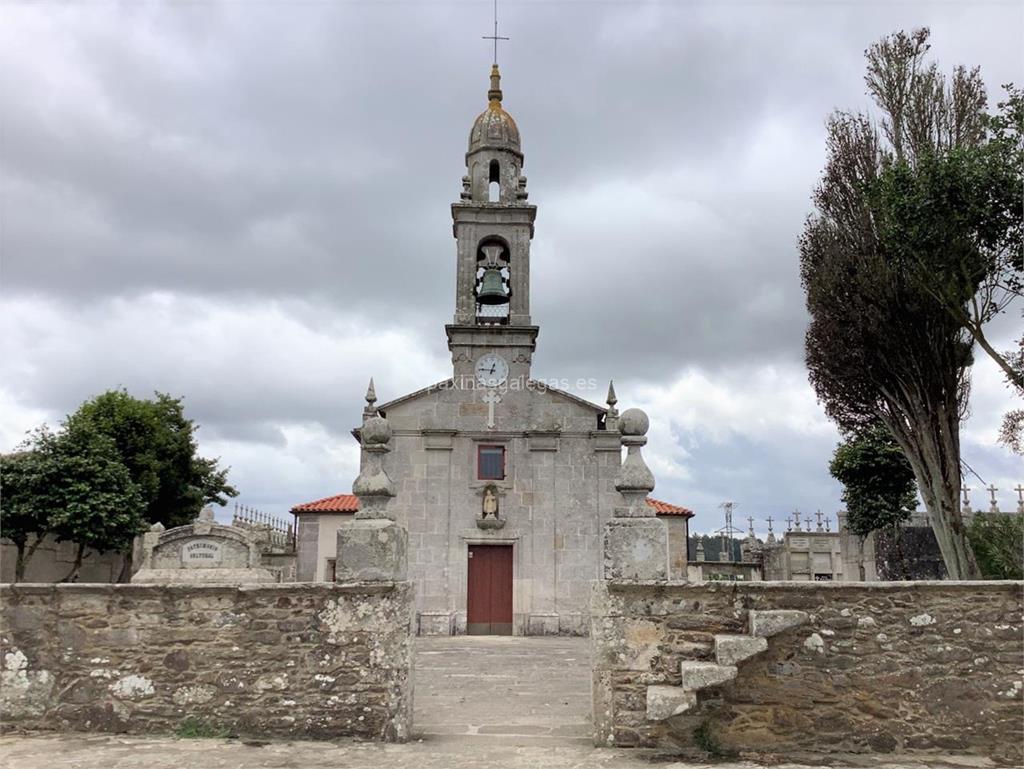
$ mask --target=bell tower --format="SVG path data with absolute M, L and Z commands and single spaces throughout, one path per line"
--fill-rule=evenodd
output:
M 453 323 L 446 326 L 456 381 L 461 375 L 473 379 L 476 360 L 488 353 L 502 357 L 508 365 L 508 378 L 527 378 L 539 328 L 531 324 L 529 295 L 530 247 L 537 207 L 529 204 L 518 126 L 503 107 L 498 64 L 491 69 L 487 108 L 477 117 L 471 129 L 460 200 L 452 204 L 453 234 L 457 242 L 456 300 Z

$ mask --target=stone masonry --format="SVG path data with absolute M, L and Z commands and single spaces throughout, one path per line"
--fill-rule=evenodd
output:
M 593 609 L 594 713 L 598 745 L 681 747 L 712 743 L 727 751 L 787 754 L 966 752 L 1015 766 L 1022 761 L 1022 694 L 1024 690 L 1024 642 L 1022 638 L 1022 582 L 815 583 L 600 583 L 595 584 Z M 715 636 L 768 636 L 766 647 L 741 654 L 735 677 L 686 685 L 697 694 L 694 706 L 662 720 L 650 720 L 648 690 L 663 693 L 683 684 L 682 673 L 702 662 L 709 671 L 723 658 L 715 649 Z M 750 612 L 805 612 L 808 621 L 773 635 L 750 626 Z
M 246 587 L 187 585 L 2 585 L 0 709 L 7 729 L 150 733 L 171 733 L 188 719 L 239 735 L 332 738 L 345 736 L 402 741 L 409 737 L 412 714 L 412 589 L 408 583 L 255 585 Z

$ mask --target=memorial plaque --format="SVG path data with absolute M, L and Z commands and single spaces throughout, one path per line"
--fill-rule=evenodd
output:
M 219 567 L 223 559 L 223 546 L 221 542 L 210 539 L 188 541 L 181 548 L 182 565 L 186 568 L 204 568 Z

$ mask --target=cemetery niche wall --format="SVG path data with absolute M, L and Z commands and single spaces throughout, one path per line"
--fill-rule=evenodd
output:
M 243 584 L 287 581 L 294 568 L 290 571 L 282 563 L 272 567 L 265 564 L 265 556 L 275 557 L 269 529 L 245 526 L 228 526 L 215 523 L 212 509 L 206 508 L 193 523 L 167 530 L 160 524 L 155 524 L 142 537 L 141 567 L 132 577 L 132 583 L 191 584 Z

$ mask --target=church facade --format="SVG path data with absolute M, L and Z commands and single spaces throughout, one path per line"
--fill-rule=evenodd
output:
M 602 529 L 621 499 L 613 484 L 622 462 L 615 392 L 610 385 L 606 405 L 598 405 L 534 379 L 531 367 L 539 330 L 530 311 L 530 248 L 537 208 L 529 203 L 519 129 L 503 106 L 498 67 L 493 66 L 487 108 L 476 118 L 470 133 L 460 200 L 451 205 L 457 260 L 454 316 L 445 328 L 453 369 L 451 378 L 379 404 L 371 382 L 367 408 L 386 417 L 394 433 L 390 451 L 382 460 L 397 492 L 388 510 L 409 533 L 409 576 L 417 588 L 418 633 L 424 634 L 587 634 L 591 583 L 600 575 Z M 296 506 L 299 580 L 333 579 L 332 537 L 340 522 L 354 513 L 358 501 L 349 494 Z M 685 577 L 688 509 L 648 499 L 669 524 L 672 575 Z

